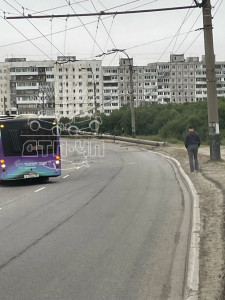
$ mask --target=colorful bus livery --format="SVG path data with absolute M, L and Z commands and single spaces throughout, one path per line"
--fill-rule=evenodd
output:
M 34 115 L 19 115 L 14 117 L 6 116 L 0 116 L 0 180 L 10 180 L 34 178 L 42 178 L 55 177 L 61 175 L 60 145 L 56 119 L 52 117 L 38 117 Z M 29 125 L 34 124 L 39 125 L 35 128 Z

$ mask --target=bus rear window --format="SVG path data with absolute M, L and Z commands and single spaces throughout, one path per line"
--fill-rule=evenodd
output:
M 5 156 L 35 156 L 39 154 L 47 155 L 48 154 L 56 154 L 57 150 L 57 137 L 54 133 L 52 129 L 55 126 L 50 123 L 42 125 L 42 121 L 38 121 L 42 126 L 34 130 L 27 121 L 21 120 L 12 120 L 12 121 L 5 123 L 5 127 L 1 130 L 1 134 L 3 150 Z

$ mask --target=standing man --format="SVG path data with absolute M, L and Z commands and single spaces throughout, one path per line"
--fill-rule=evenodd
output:
M 198 170 L 199 167 L 198 162 L 198 149 L 201 143 L 200 138 L 197 132 L 195 132 L 194 127 L 189 126 L 189 131 L 187 134 L 185 138 L 185 146 L 188 152 L 190 167 L 190 171 L 193 172 L 195 171 L 193 170 Z

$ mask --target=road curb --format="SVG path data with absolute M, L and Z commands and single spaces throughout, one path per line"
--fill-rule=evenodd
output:
M 184 297 L 185 300 L 198 300 L 199 292 L 199 263 L 200 241 L 200 213 L 199 198 L 196 190 L 193 183 L 183 169 L 179 161 L 169 156 L 159 153 L 152 151 L 153 152 L 164 157 L 169 160 L 174 162 L 181 175 L 186 183 L 193 200 L 192 207 L 193 207 L 192 214 L 192 220 L 191 225 L 192 225 L 190 233 L 190 246 L 188 254 L 187 267 L 186 285 Z

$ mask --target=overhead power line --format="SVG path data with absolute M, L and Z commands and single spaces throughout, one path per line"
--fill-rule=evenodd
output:
M 107 12 L 103 11 L 96 13 L 88 13 L 70 14 L 66 14 L 46 15 L 40 15 L 42 16 L 37 15 L 33 15 L 29 14 L 26 16 L 18 16 L 6 17 L 6 19 L 22 19 L 41 18 L 53 18 L 68 17 L 66 18 L 73 17 L 86 17 L 97 16 L 116 15 L 133 14 L 146 13 L 155 12 L 168 11 L 181 10 L 194 8 L 198 8 L 198 6 L 196 6 L 190 5 L 192 6 L 174 7 L 165 8 L 153 9 L 142 10 L 126 11 L 121 11 Z
M 61 53 L 62 57 L 63 56 L 65 55 L 54 45 L 52 43 L 46 36 L 46 35 L 43 34 L 30 20 L 26 20 L 42 35 L 42 36 L 44 39 L 48 41 L 51 45 L 52 46 L 60 53 Z M 18 9 L 17 9 L 7 1 L 5 0 L 3 1 L 5 2 L 15 10 L 18 12 L 19 12 Z M 13 25 L 9 23 L 9 21 L 6 21 L 11 25 Z M 26 39 L 29 40 L 30 42 L 30 39 Z M 16 27 L 14 26 L 13 26 L 14 28 Z M 23 8 L 22 5 L 21 7 Z M 34 45 L 33 42 L 32 44 Z

